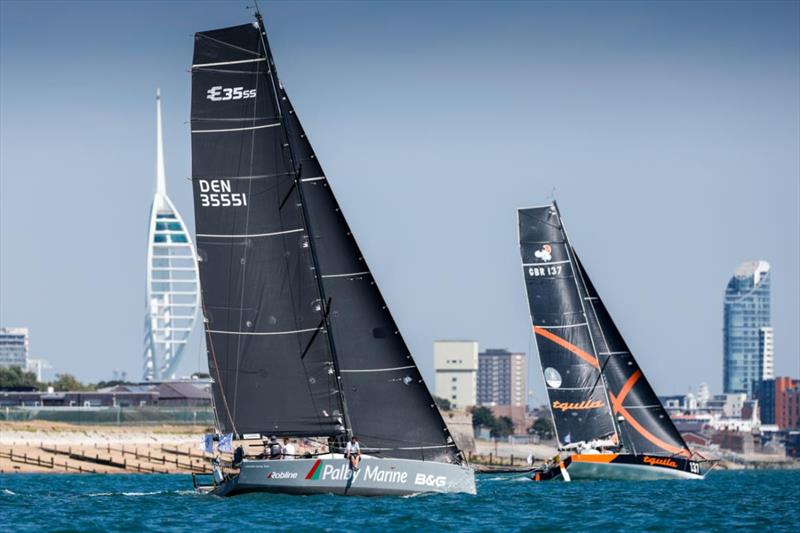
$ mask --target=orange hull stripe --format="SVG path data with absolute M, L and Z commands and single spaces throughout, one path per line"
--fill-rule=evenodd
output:
M 692 456 L 688 450 L 682 448 L 678 448 L 663 441 L 650 433 L 640 424 L 632 416 L 621 404 L 613 394 L 609 392 L 611 398 L 614 406 L 614 412 L 622 415 L 628 423 L 632 426 L 645 438 L 657 446 L 671 453 L 682 455 L 689 457 Z
M 609 463 L 619 456 L 617 454 L 575 454 L 571 456 L 571 462 L 596 463 Z
M 534 333 L 546 338 L 568 350 L 582 359 L 594 367 L 599 369 L 599 364 L 596 358 L 578 347 L 570 343 L 564 339 L 543 328 L 534 325 L 533 329 Z

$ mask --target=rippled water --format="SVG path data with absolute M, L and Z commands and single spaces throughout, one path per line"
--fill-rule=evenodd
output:
M 189 476 L 167 475 L 106 475 L 20 474 L 0 475 L 0 531 L 107 531 L 111 530 L 162 531 L 237 531 L 260 529 L 300 529 L 307 531 L 380 530 L 416 531 L 447 530 L 477 531 L 520 530 L 671 531 L 675 530 L 722 531 L 737 529 L 781 531 L 800 531 L 800 471 L 714 472 L 704 481 L 534 483 L 512 475 L 479 475 L 477 495 L 422 495 L 410 497 L 375 497 L 299 496 L 252 494 L 226 499 L 193 493 Z

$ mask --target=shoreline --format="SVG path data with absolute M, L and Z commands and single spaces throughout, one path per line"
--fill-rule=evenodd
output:
M 126 426 L 74 425 L 65 423 L 37 421 L 0 422 L 0 473 L 94 473 L 117 474 L 143 473 L 204 474 L 210 473 L 210 455 L 202 451 L 200 445 L 203 435 L 212 429 L 204 426 L 158 425 Z M 523 473 L 529 470 L 526 460 L 531 452 L 534 457 L 534 466 L 558 454 L 552 443 L 520 444 L 474 440 L 475 451 L 468 454 L 476 473 Z M 715 468 L 726 470 L 800 470 L 800 461 L 777 455 L 755 454 L 744 456 L 726 452 L 720 458 L 720 462 Z M 718 451 L 708 455 L 720 455 Z

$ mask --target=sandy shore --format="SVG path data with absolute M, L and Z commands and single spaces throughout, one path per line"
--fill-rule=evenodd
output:
M 208 473 L 209 457 L 199 449 L 200 437 L 209 429 L 204 427 L 178 426 L 80 426 L 51 422 L 33 421 L 29 422 L 0 422 L 0 472 L 63 472 L 116 473 L 137 472 L 160 473 Z

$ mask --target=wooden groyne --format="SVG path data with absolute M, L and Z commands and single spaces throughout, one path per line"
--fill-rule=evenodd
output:
M 132 446 L 118 445 L 56 445 L 43 443 L 36 444 L 0 445 L 0 473 L 23 472 L 34 472 L 103 473 L 160 473 L 177 474 L 210 473 L 210 456 L 189 445 L 152 445 L 144 444 Z

